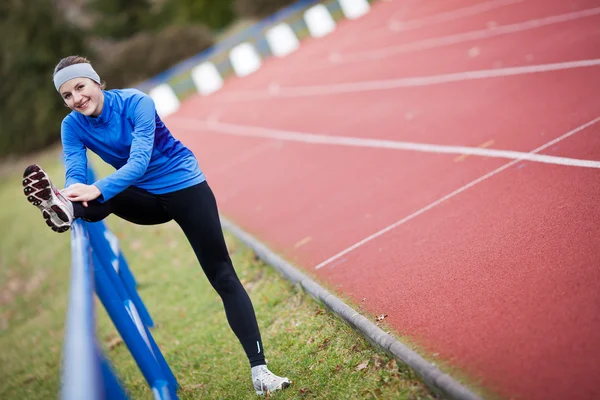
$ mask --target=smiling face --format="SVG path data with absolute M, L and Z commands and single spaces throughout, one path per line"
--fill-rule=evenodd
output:
M 100 115 L 103 107 L 104 97 L 102 90 L 99 84 L 88 78 L 75 78 L 66 82 L 60 87 L 59 91 L 66 105 L 71 109 L 84 115 L 96 117 Z

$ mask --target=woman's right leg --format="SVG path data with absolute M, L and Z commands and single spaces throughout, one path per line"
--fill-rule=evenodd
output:
M 82 203 L 73 203 L 66 199 L 52 183 L 47 173 L 40 167 L 34 164 L 27 167 L 23 175 L 23 189 L 28 201 L 40 210 L 48 226 L 56 232 L 64 232 L 68 230 L 74 218 L 81 218 L 87 221 L 94 222 L 100 221 L 112 213 L 124 219 L 137 224 L 150 225 L 167 222 L 172 219 L 165 210 L 160 200 L 152 194 L 142 189 L 135 187 L 130 187 L 106 202 L 93 201 L 88 203 L 88 207 L 84 207 Z
M 105 202 L 95 201 L 88 202 L 88 207 L 84 207 L 82 203 L 76 202 L 73 203 L 74 217 L 82 219 L 89 222 L 96 222 L 102 220 L 112 213 L 130 222 L 141 225 L 151 225 L 164 223 L 170 221 L 171 218 L 157 197 L 143 189 L 131 186 L 111 199 Z

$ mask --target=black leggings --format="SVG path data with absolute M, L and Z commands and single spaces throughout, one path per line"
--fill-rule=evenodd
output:
M 242 345 L 252 367 L 265 364 L 262 342 L 252 303 L 236 274 L 225 243 L 219 217 L 216 201 L 212 191 L 206 181 L 194 186 L 167 194 L 156 195 L 136 187 L 130 187 L 106 202 L 91 201 L 86 208 L 80 203 L 74 203 L 75 216 L 91 222 L 100 221 L 112 213 L 135 224 L 148 225 L 160 224 L 173 220 L 181 227 L 192 247 L 209 281 L 222 299 L 229 324 Z

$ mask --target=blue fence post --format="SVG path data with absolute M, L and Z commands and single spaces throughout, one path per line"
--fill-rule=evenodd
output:
M 122 273 L 127 266 L 125 264 L 121 264 L 120 259 L 125 257 L 118 257 L 115 253 L 114 248 L 109 241 L 108 237 L 114 234 L 110 233 L 103 221 L 88 224 L 88 228 L 90 233 L 90 241 L 93 249 L 102 256 L 102 260 L 107 267 L 110 266 L 115 270 L 117 276 L 122 283 L 129 297 L 136 307 L 144 324 L 149 327 L 153 327 L 154 323 L 145 305 L 139 295 L 134 285 L 130 281 L 129 285 L 123 277 Z M 115 236 L 114 240 L 117 240 Z M 117 284 L 115 280 L 115 285 Z
M 120 382 L 116 377 L 116 375 L 107 359 L 101 356 L 101 369 L 104 385 L 104 389 L 105 399 L 110 400 L 127 400 L 128 398 Z
M 173 394 L 173 396 L 176 400 L 177 396 L 177 389 L 179 386 L 175 376 L 169 366 L 167 362 L 149 330 L 148 327 L 144 326 L 150 346 L 155 356 L 159 366 L 163 372 L 166 377 L 169 384 L 169 388 Z
M 119 274 L 128 287 L 135 289 L 137 285 L 136 279 L 130 270 L 128 265 L 123 254 L 118 245 L 118 240 L 107 227 L 106 230 L 114 239 L 114 242 L 109 239 L 111 246 L 111 248 L 115 254 L 115 257 L 118 257 L 119 267 Z M 92 184 L 96 181 L 96 177 L 94 172 L 92 168 L 88 166 L 87 174 L 87 178 L 88 184 Z
M 121 296 L 114 286 L 113 281 L 109 277 L 109 273 L 117 274 L 112 268 L 105 268 L 94 252 L 93 257 L 95 266 L 94 273 L 96 284 L 96 292 L 107 312 L 125 343 L 153 392 L 155 399 L 166 400 L 177 399 L 176 388 L 171 386 L 155 357 L 156 353 L 152 349 L 152 345 L 145 342 L 148 331 L 139 318 L 136 322 L 135 317 L 137 313 L 132 302 L 123 302 Z M 142 336 L 141 330 L 147 334 Z
M 119 249 L 118 255 L 119 267 L 119 274 L 127 286 L 136 290 L 137 286 L 137 282 L 134 276 L 131 272 L 129 268 L 128 263 L 121 250 Z M 148 326 L 153 326 L 153 324 L 148 324 Z
M 143 321 L 135 303 L 132 299 L 127 289 L 112 266 L 106 250 L 107 245 L 102 234 L 102 226 L 95 223 L 88 223 L 88 227 L 93 253 L 93 259 L 98 268 L 103 268 L 113 288 L 123 303 L 129 315 L 136 324 L 136 328 L 146 344 L 148 348 L 152 351 L 157 363 L 170 386 L 168 387 L 173 389 L 175 395 L 178 383 L 168 364 Z
M 137 283 L 120 248 L 118 239 L 106 226 L 104 221 L 93 223 L 88 223 L 101 226 L 102 235 L 105 240 L 97 240 L 96 247 L 101 247 L 101 252 L 111 253 L 113 256 L 110 262 L 116 270 L 138 310 L 142 319 L 147 326 L 154 327 L 154 323 L 148 311 L 136 290 Z M 92 168 L 88 165 L 87 172 L 87 180 L 89 184 L 95 182 L 96 178 L 95 174 Z
M 126 285 L 130 290 L 135 290 L 137 286 L 137 283 L 133 274 L 130 270 L 128 264 L 125 260 L 125 258 L 120 248 L 119 242 L 117 237 L 108 229 L 104 223 L 102 223 L 104 227 L 104 234 L 112 252 L 114 255 L 114 262 L 116 262 L 118 266 L 118 273 L 121 278 Z

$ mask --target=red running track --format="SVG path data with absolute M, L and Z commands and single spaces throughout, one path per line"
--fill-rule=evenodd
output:
M 591 399 L 600 397 L 596 382 L 600 369 L 600 99 L 596 91 L 600 77 L 600 1 L 487 0 L 450 0 L 442 2 L 392 1 L 376 3 L 369 14 L 357 20 L 341 22 L 333 34 L 317 40 L 306 40 L 298 51 L 283 59 L 269 59 L 259 71 L 242 79 L 230 79 L 219 93 L 190 99 L 167 121 L 173 132 L 194 150 L 217 196 L 222 213 L 324 285 L 352 302 L 370 317 L 387 313 L 386 323 L 397 333 L 415 343 L 425 357 L 449 364 L 504 399 Z M 496 149 L 522 152 L 505 158 L 491 157 Z M 478 154 L 462 155 L 447 146 L 467 146 Z M 424 151 L 406 150 L 407 143 L 433 144 Z M 526 153 L 532 152 L 555 157 L 545 160 Z M 348 138 L 360 139 L 349 147 Z M 581 159 L 593 161 L 579 167 Z

